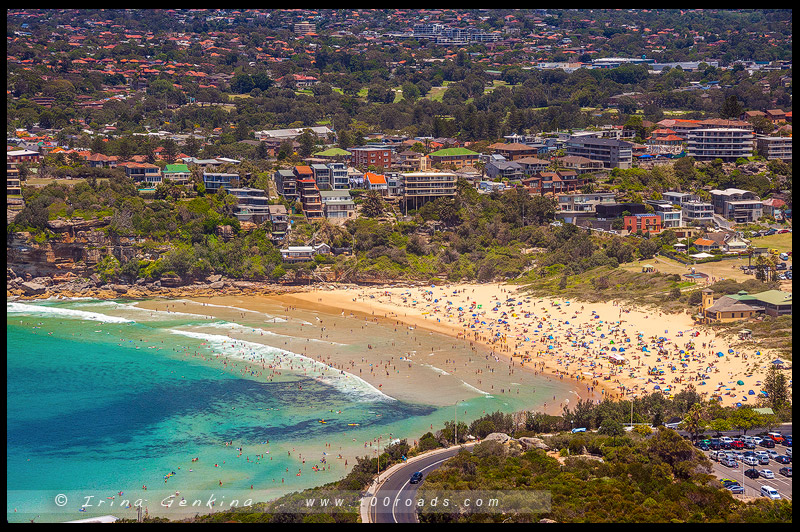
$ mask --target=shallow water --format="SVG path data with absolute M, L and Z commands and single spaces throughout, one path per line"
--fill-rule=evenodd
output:
M 126 496 L 149 494 L 148 514 L 172 515 L 158 503 L 167 492 L 194 490 L 243 490 L 264 500 L 343 477 L 357 457 L 372 454 L 396 438 L 414 439 L 456 415 L 467 423 L 487 412 L 533 409 L 549 399 L 575 397 L 568 384 L 510 368 L 487 353 L 443 335 L 312 310 L 286 309 L 280 302 L 265 300 L 255 312 L 247 301 L 218 302 L 212 306 L 184 300 L 143 302 L 78 300 L 37 302 L 7 302 L 7 514 L 9 521 L 64 521 L 98 515 L 135 516 L 137 510 L 110 505 Z M 108 502 L 80 511 L 86 493 Z M 55 495 L 70 495 L 64 507 L 54 504 Z

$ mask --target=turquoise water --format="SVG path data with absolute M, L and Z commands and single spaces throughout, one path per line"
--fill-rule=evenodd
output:
M 147 312 L 123 302 L 51 301 L 40 303 L 7 302 L 7 514 L 9 521 L 64 521 L 109 514 L 134 518 L 136 509 L 108 506 L 135 494 L 148 498 L 144 506 L 150 514 L 171 515 L 157 502 L 174 491 L 209 490 L 252 494 L 263 499 L 340 479 L 352 466 L 355 456 L 369 455 L 396 438 L 415 438 L 453 417 L 454 408 L 395 400 L 356 376 L 285 349 L 213 334 L 217 329 L 241 325 L 186 313 Z M 481 412 L 522 409 L 532 398 L 528 395 L 502 397 L 476 394 L 459 404 L 477 417 Z M 262 319 L 257 325 L 283 343 L 295 320 L 310 325 L 309 321 L 287 316 L 269 329 Z M 106 506 L 90 505 L 80 511 L 87 495 L 106 500 Z M 327 348 L 360 352 L 360 346 L 332 342 Z M 58 493 L 70 496 L 64 507 L 53 504 Z M 388 328 L 375 334 L 392 335 Z M 541 393 L 552 393 L 545 385 Z

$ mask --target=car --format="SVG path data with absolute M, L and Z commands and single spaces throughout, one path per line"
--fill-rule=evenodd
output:
M 792 477 L 792 467 L 783 467 L 779 469 L 779 473 L 784 476 L 788 477 Z
M 735 440 L 730 443 L 732 449 L 743 449 L 745 446 L 744 442 L 737 440 Z
M 722 436 L 719 438 L 720 442 L 723 442 L 730 443 L 734 441 L 732 438 L 726 436 Z
M 755 479 L 756 479 L 760 477 L 759 471 L 755 468 L 751 468 L 744 471 L 744 475 L 750 478 Z
M 720 460 L 720 464 L 724 465 L 731 468 L 737 468 L 738 466 L 737 461 L 731 458 L 726 457 Z
M 791 271 L 787 271 L 785 275 L 786 279 L 791 280 L 792 280 L 792 273 Z
M 738 484 L 732 484 L 724 487 L 726 489 L 732 492 L 730 493 L 737 494 L 744 494 L 745 490 L 741 485 L 737 483 Z
M 745 456 L 743 459 L 743 464 L 750 466 L 755 466 L 759 465 L 759 459 L 753 456 Z
M 743 442 L 743 445 L 745 449 L 755 449 L 756 447 L 756 445 L 754 443 L 750 442 Z
M 776 489 L 770 486 L 761 486 L 760 491 L 761 496 L 764 496 L 774 500 L 781 499 L 780 495 Z
M 756 452 L 754 451 L 748 450 L 743 453 L 743 456 L 756 456 Z
M 773 440 L 764 438 L 759 445 L 766 448 L 773 448 L 775 447 L 775 443 Z
M 774 460 L 777 456 L 780 456 L 778 452 L 773 450 L 769 450 L 768 452 L 767 450 L 767 454 L 770 458 Z
M 761 465 L 765 465 L 769 464 L 769 457 L 766 455 L 758 455 L 759 464 Z
M 720 444 L 721 449 L 728 450 L 732 449 L 731 448 L 731 443 L 729 442 L 721 441 Z
M 753 438 L 752 436 L 752 441 L 755 445 L 759 445 L 761 443 L 762 439 L 761 437 L 755 436 Z
M 702 451 L 708 451 L 711 449 L 706 444 L 701 442 L 697 447 Z
M 738 484 L 738 481 L 732 479 L 726 478 L 722 478 L 721 480 L 720 478 L 720 483 L 725 487 L 726 487 L 731 484 Z
M 786 280 L 786 278 L 785 274 L 782 273 L 778 275 L 778 279 L 781 280 Z
M 789 447 L 785 450 L 785 455 L 791 457 L 792 455 L 792 449 L 793 448 Z
M 409 482 L 412 484 L 415 484 L 421 482 L 423 478 L 423 474 L 421 472 L 417 471 L 411 475 Z
M 777 463 L 786 464 L 792 463 L 792 457 L 780 455 L 774 458 L 774 459 Z
M 781 234 L 789 233 L 791 231 L 787 229 L 781 229 L 776 233 Z
M 780 432 L 768 432 L 767 434 L 770 438 L 770 439 L 776 443 L 783 443 L 783 437 Z
M 761 477 L 768 479 L 774 479 L 774 474 L 771 470 L 767 469 L 761 469 L 759 473 Z
M 787 264 L 783 262 L 776 264 L 776 270 L 787 270 Z

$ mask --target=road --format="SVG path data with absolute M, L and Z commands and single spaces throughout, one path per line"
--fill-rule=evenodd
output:
M 410 484 L 409 480 L 412 474 L 417 471 L 421 471 L 425 478 L 432 471 L 440 467 L 443 462 L 459 453 L 461 448 L 454 448 L 446 451 L 422 456 L 393 470 L 389 477 L 385 478 L 383 482 L 374 495 L 373 504 L 370 505 L 369 516 L 372 523 L 418 523 L 416 510 L 413 504 L 408 508 L 404 502 L 408 500 L 413 500 L 420 484 Z M 470 451 L 475 443 L 463 445 Z

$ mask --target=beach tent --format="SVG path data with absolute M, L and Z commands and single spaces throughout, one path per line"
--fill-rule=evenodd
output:
M 693 258 L 700 259 L 714 257 L 712 256 L 714 255 L 703 252 L 700 253 L 689 255 Z
M 744 385 L 744 382 L 742 380 L 738 380 L 737 383 L 737 385 Z
M 778 359 L 774 360 L 771 363 L 775 365 L 781 365 L 785 363 L 782 360 Z

